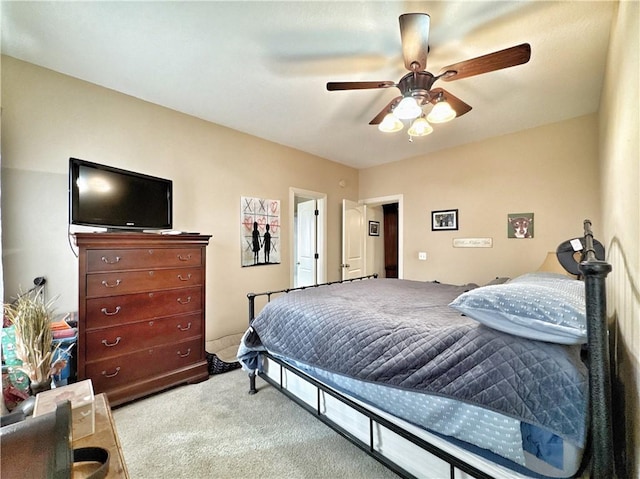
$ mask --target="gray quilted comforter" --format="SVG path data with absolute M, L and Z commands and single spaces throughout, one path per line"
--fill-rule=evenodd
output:
M 269 302 L 251 325 L 259 337 L 250 344 L 241 345 L 239 356 L 244 365 L 253 364 L 259 351 L 265 349 L 272 353 L 353 378 L 410 390 L 427 392 L 452 398 L 493 410 L 546 429 L 580 446 L 584 445 L 587 389 L 587 370 L 580 358 L 580 348 L 524 339 L 490 329 L 460 314 L 447 306 L 454 298 L 475 285 L 459 286 L 414 281 L 377 279 L 319 287 L 285 294 Z

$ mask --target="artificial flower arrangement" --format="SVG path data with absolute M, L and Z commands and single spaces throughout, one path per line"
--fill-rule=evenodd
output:
M 34 396 L 37 392 L 51 388 L 52 377 L 62 371 L 66 365 L 66 360 L 62 356 L 54 362 L 55 352 L 58 346 L 53 341 L 53 333 L 51 325 L 53 314 L 53 304 L 56 298 L 45 302 L 41 289 L 37 289 L 19 295 L 13 303 L 3 305 L 5 317 L 15 328 L 15 356 L 23 363 L 15 367 L 21 370 L 29 377 L 31 391 Z

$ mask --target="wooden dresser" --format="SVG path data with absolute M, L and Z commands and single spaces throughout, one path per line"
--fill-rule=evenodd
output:
M 77 363 L 78 380 L 91 378 L 95 393 L 107 393 L 111 405 L 117 405 L 178 384 L 206 380 L 208 373 L 205 351 L 205 303 L 206 249 L 210 236 L 200 235 L 169 235 L 134 233 L 75 233 L 75 239 L 79 249 L 79 301 Z

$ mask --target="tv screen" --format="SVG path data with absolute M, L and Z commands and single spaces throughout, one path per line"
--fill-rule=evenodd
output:
M 70 224 L 105 227 L 112 230 L 172 229 L 172 181 L 139 173 L 74 158 L 69 159 L 69 188 Z

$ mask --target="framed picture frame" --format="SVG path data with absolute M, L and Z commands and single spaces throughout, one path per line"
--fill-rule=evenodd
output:
M 380 234 L 380 222 L 378 221 L 369 221 L 369 236 L 379 236 Z
M 257 197 L 240 197 L 240 215 L 241 233 L 240 237 L 241 247 L 241 267 L 250 267 L 262 265 L 280 264 L 281 260 L 280 253 L 281 226 L 280 221 L 280 200 L 276 200 Z
M 447 210 L 439 210 L 431 212 L 431 227 L 432 231 L 458 230 L 458 209 L 449 209 Z
M 508 214 L 507 233 L 507 238 L 525 239 L 534 237 L 534 213 L 512 213 Z

